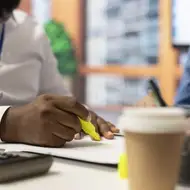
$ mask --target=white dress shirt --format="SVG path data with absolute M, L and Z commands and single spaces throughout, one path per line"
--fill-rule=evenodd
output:
M 70 95 L 65 89 L 63 85 L 63 79 L 59 73 L 57 69 L 57 63 L 55 58 L 52 52 L 47 36 L 46 36 L 42 26 L 41 26 L 31 17 L 21 11 L 15 11 L 12 18 L 6 22 L 5 35 L 3 49 L 0 62 L 0 121 L 6 109 L 13 105 L 22 105 L 30 102 L 35 99 L 38 95 L 46 93 L 61 95 Z M 2 31 L 2 27 L 0 27 L 0 32 Z

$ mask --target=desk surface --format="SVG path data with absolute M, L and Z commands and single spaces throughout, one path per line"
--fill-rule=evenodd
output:
M 54 164 L 49 174 L 45 176 L 30 179 L 26 180 L 3 185 L 0 185 L 0 190 L 43 190 L 41 189 L 48 190 L 106 190 L 127 190 L 127 182 L 119 179 L 116 169 L 112 168 L 77 162 L 65 160 L 56 159 Z M 177 190 L 190 190 L 190 188 L 177 188 Z

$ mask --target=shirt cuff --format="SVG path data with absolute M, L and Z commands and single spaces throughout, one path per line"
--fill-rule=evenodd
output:
M 0 106 L 0 123 L 1 121 L 3 116 L 9 107 L 10 109 L 10 106 Z

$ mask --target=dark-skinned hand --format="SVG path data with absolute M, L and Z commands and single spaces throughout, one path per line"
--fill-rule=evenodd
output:
M 110 123 L 98 116 L 93 112 L 91 112 L 81 104 L 77 102 L 75 98 L 71 97 L 50 95 L 41 95 L 35 100 L 29 104 L 17 107 L 12 107 L 7 110 L 2 119 L 0 127 L 0 139 L 6 142 L 23 143 L 27 144 L 43 146 L 52 147 L 59 147 L 63 146 L 67 142 L 73 140 L 75 136 L 81 132 L 81 125 L 79 121 L 78 117 L 88 121 L 91 117 L 91 122 L 95 125 L 96 131 L 108 139 L 111 139 L 115 136 L 112 134 L 119 131 Z
M 0 129 L 0 137 L 2 141 L 9 142 L 24 143 L 34 145 L 44 146 L 51 147 L 60 147 L 64 145 L 68 141 L 72 141 L 77 133 L 81 131 L 81 126 L 78 117 L 79 117 L 85 120 L 88 120 L 90 114 L 88 110 L 84 106 L 77 102 L 75 98 L 71 97 L 61 96 L 47 95 L 43 95 L 36 98 L 36 100 L 29 104 L 22 106 L 9 108 L 2 118 Z

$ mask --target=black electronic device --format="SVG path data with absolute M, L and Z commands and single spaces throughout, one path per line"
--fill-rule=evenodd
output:
M 53 162 L 53 158 L 51 156 L 47 155 L 23 152 L 2 152 L 4 151 L 0 152 L 0 183 L 3 183 L 17 180 L 38 175 L 44 174 L 48 172 Z

